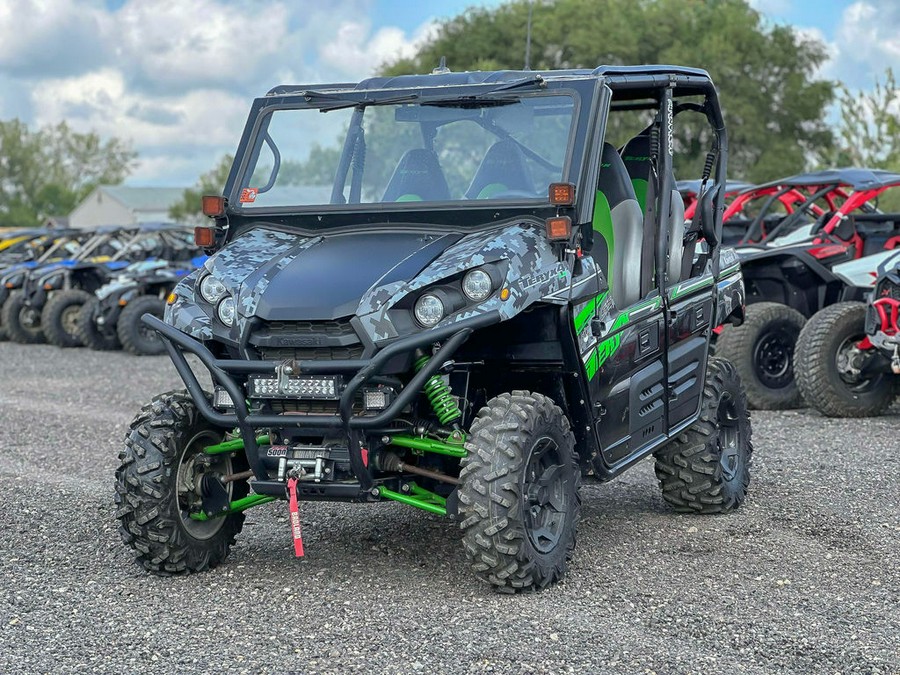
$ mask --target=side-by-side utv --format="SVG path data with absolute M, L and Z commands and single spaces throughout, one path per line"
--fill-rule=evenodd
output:
M 212 257 L 177 285 L 163 320 L 143 318 L 160 336 L 186 388 L 158 395 L 133 420 L 115 476 L 121 534 L 145 569 L 161 574 L 201 571 L 223 562 L 242 527 L 245 509 L 274 500 L 285 500 L 296 554 L 303 554 L 301 503 L 307 501 L 394 502 L 457 519 L 475 575 L 503 591 L 540 589 L 562 577 L 574 548 L 582 478 L 607 481 L 652 454 L 665 499 L 677 512 L 727 513 L 743 502 L 749 481 L 751 429 L 741 382 L 730 362 L 709 357 L 711 328 L 742 317 L 744 292 L 737 255 L 720 245 L 727 153 L 726 132 L 715 88 L 705 71 L 667 65 L 544 72 L 469 72 L 368 79 L 357 85 L 279 86 L 254 102 L 223 195 L 203 198 L 210 225 L 195 232 Z M 688 228 L 673 176 L 674 132 L 683 114 L 706 120 L 712 144 L 694 221 Z M 322 122 L 343 134 L 340 148 L 317 163 L 318 183 L 290 169 L 305 161 Z M 617 151 L 604 136 L 609 117 L 643 109 L 654 122 Z M 195 355 L 215 384 L 204 391 L 186 356 Z

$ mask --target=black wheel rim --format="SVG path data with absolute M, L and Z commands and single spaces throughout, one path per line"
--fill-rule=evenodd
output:
M 568 512 L 570 508 L 570 498 L 566 483 L 566 474 L 559 447 L 556 441 L 549 437 L 545 436 L 538 439 L 532 446 L 526 465 L 523 490 L 525 523 L 527 535 L 532 546 L 540 553 L 548 553 L 556 547 L 564 531 Z
M 717 412 L 718 434 L 718 446 L 723 478 L 727 482 L 731 482 L 738 476 L 741 462 L 740 451 L 741 444 L 739 418 L 735 402 L 729 393 L 725 393 L 720 400 Z
M 793 380 L 793 358 L 797 335 L 783 327 L 775 327 L 763 333 L 757 341 L 754 349 L 753 360 L 757 377 L 766 387 L 773 389 L 779 389 L 789 386 Z
M 219 516 L 205 520 L 197 520 L 190 517 L 190 513 L 197 513 L 200 509 L 201 499 L 198 488 L 203 475 L 196 464 L 196 460 L 201 454 L 204 447 L 220 442 L 221 438 L 212 431 L 205 431 L 197 434 L 190 440 L 179 462 L 176 481 L 175 499 L 181 515 L 181 524 L 184 530 L 196 540 L 205 540 L 214 537 L 224 524 L 226 518 Z M 230 455 L 214 455 L 206 473 L 222 476 L 233 473 Z M 230 500 L 232 493 L 232 483 L 227 483 L 226 487 Z
M 841 380 L 848 390 L 855 394 L 863 394 L 873 390 L 880 385 L 883 377 L 880 373 L 868 377 L 853 373 L 850 368 L 857 349 L 856 344 L 863 339 L 863 334 L 849 336 L 842 341 L 835 353 L 835 368 Z

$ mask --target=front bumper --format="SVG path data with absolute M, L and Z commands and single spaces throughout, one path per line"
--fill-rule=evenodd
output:
M 270 480 L 265 466 L 261 459 L 255 430 L 262 428 L 299 428 L 313 430 L 344 430 L 348 437 L 350 465 L 361 489 L 368 490 L 373 484 L 371 469 L 363 455 L 363 433 L 367 430 L 381 429 L 392 422 L 414 399 L 423 389 L 424 385 L 457 350 L 473 331 L 500 322 L 500 312 L 493 311 L 448 325 L 428 330 L 397 340 L 367 359 L 318 361 L 312 360 L 292 361 L 217 359 L 204 344 L 147 313 L 141 320 L 159 334 L 178 372 L 200 413 L 210 422 L 218 426 L 237 429 L 241 435 L 248 463 L 256 479 L 252 484 L 256 493 L 283 495 L 284 485 Z M 353 375 L 340 394 L 339 415 L 251 414 L 237 376 L 248 376 L 252 374 L 275 375 L 286 366 L 294 375 Z M 385 410 L 374 416 L 353 415 L 352 408 L 354 398 L 359 389 L 378 376 L 391 359 L 442 341 L 440 348 L 422 369 L 418 371 Z M 209 372 L 214 382 L 226 390 L 234 404 L 234 413 L 221 413 L 212 406 L 186 359 L 185 353 L 195 354 Z

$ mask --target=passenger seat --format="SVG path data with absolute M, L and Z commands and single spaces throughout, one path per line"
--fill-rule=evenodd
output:
M 650 137 L 647 131 L 633 138 L 622 148 L 621 155 L 636 194 L 642 213 L 646 213 L 646 198 L 651 172 L 650 149 Z M 683 258 L 685 254 L 684 241 L 685 232 L 684 203 L 680 193 L 674 188 L 675 182 L 673 174 L 672 185 L 671 206 L 668 221 L 669 239 L 668 262 L 667 268 L 669 285 L 679 282 L 681 278 Z
M 603 148 L 597 192 L 595 198 L 593 221 L 593 230 L 600 236 L 595 236 L 591 254 L 605 273 L 612 297 L 617 307 L 621 309 L 638 301 L 641 296 L 641 266 L 642 228 L 643 216 L 625 166 L 614 146 L 606 142 Z

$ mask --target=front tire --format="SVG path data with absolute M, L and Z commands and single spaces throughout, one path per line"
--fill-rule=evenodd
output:
M 466 446 L 468 454 L 462 461 L 459 490 L 459 510 L 464 546 L 476 576 L 503 592 L 541 590 L 564 576 L 568 558 L 573 550 L 580 505 L 578 491 L 580 474 L 574 453 L 574 439 L 568 420 L 560 408 L 544 395 L 515 390 L 492 399 L 481 409 L 472 425 Z
M 215 567 L 226 558 L 244 522 L 244 513 L 235 513 L 202 521 L 191 519 L 187 513 L 198 508 L 196 486 L 203 447 L 221 442 L 223 433 L 205 421 L 186 392 L 174 391 L 157 397 L 136 416 L 125 439 L 125 447 L 119 456 L 121 463 L 116 472 L 116 516 L 120 523 L 120 533 L 124 541 L 137 552 L 137 561 L 144 569 L 160 575 L 183 574 L 202 571 Z M 219 474 L 232 473 L 246 468 L 228 455 L 216 455 L 208 470 Z M 231 501 L 246 496 L 248 489 L 245 481 L 227 483 Z
M 10 340 L 23 344 L 40 344 L 46 341 L 41 324 L 41 313 L 25 305 L 23 294 L 20 290 L 12 293 L 2 309 L 2 323 L 6 330 Z
M 829 306 L 814 315 L 801 333 L 798 341 L 795 374 L 800 390 L 808 404 L 826 416 L 835 417 L 864 417 L 881 415 L 895 399 L 895 376 L 890 373 L 878 373 L 868 377 L 853 373 L 850 368 L 855 344 L 865 337 L 866 304 L 859 302 L 846 302 Z
M 744 501 L 749 486 L 752 449 L 750 419 L 740 377 L 732 363 L 720 358 L 710 358 L 708 366 L 700 416 L 697 421 L 675 439 L 655 453 L 655 471 L 665 500 L 675 511 L 683 513 L 715 514 L 726 513 L 735 509 Z
M 152 296 L 141 296 L 129 302 L 121 312 L 117 325 L 118 336 L 125 351 L 135 355 L 155 355 L 162 354 L 165 350 L 165 346 L 157 333 L 145 325 L 141 320 L 143 314 L 148 313 L 162 320 L 164 314 L 165 304 L 162 299 Z
M 800 392 L 794 379 L 793 366 L 796 342 L 806 320 L 801 313 L 786 305 L 768 302 L 762 302 L 750 305 L 746 309 L 746 317 L 740 326 L 725 325 L 717 339 L 715 350 L 716 355 L 731 361 L 738 373 L 743 384 L 749 406 L 754 409 L 771 410 L 785 410 L 799 407 L 802 403 Z
M 93 296 L 88 292 L 77 289 L 72 289 L 55 292 L 44 306 L 41 316 L 41 324 L 48 342 L 60 348 L 72 348 L 82 346 L 82 342 L 78 334 L 78 321 L 82 308 Z
M 94 350 L 105 351 L 120 349 L 121 344 L 116 333 L 115 326 L 109 326 L 99 327 L 96 322 L 96 317 L 99 307 L 99 300 L 96 296 L 84 304 L 79 315 L 77 329 L 79 338 L 84 345 Z

